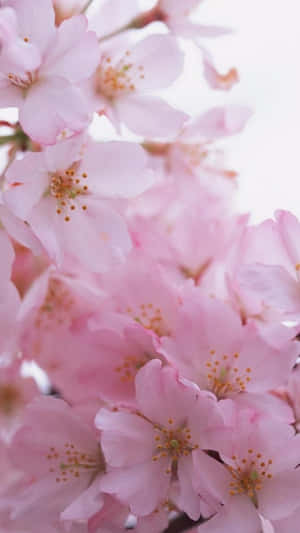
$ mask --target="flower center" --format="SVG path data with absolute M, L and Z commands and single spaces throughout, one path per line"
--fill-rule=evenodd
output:
M 79 165 L 75 163 L 68 169 L 64 171 L 55 173 L 50 175 L 50 183 L 49 192 L 52 197 L 56 199 L 57 203 L 57 207 L 56 211 L 59 216 L 63 212 L 65 215 L 64 220 L 69 222 L 70 218 L 69 211 L 66 215 L 66 210 L 74 211 L 78 205 L 84 211 L 88 210 L 86 204 L 79 201 L 82 197 L 85 198 L 88 194 L 88 186 L 86 182 L 88 175 L 84 172 L 79 175 L 78 168 Z
M 228 468 L 233 479 L 229 486 L 229 494 L 233 496 L 239 494 L 246 494 L 253 502 L 256 507 L 258 506 L 258 497 L 257 493 L 261 490 L 263 483 L 265 479 L 272 479 L 272 475 L 269 471 L 269 469 L 272 464 L 272 459 L 265 460 L 260 453 L 255 454 L 253 450 L 249 448 L 248 453 L 248 457 L 240 459 L 235 455 L 231 458 L 234 463 L 234 467 L 227 465 Z
M 136 78 L 144 79 L 144 74 L 143 72 L 144 68 L 142 65 L 138 66 L 134 65 L 129 61 L 130 51 L 126 51 L 122 59 L 113 67 L 111 63 L 111 57 L 107 56 L 103 57 L 102 61 L 97 70 L 96 77 L 96 91 L 111 99 L 122 94 L 127 94 L 135 91 L 136 87 L 134 82 Z
M 137 373 L 148 361 L 152 359 L 152 356 L 145 353 L 138 356 L 128 356 L 124 357 L 123 363 L 114 368 L 115 372 L 120 373 L 120 382 L 125 383 L 133 382 Z
M 239 354 L 236 353 L 231 356 L 225 355 L 218 359 L 215 350 L 210 350 L 210 358 L 206 363 L 207 373 L 206 377 L 207 377 L 209 389 L 219 398 L 223 398 L 230 394 L 244 392 L 247 385 L 251 380 L 250 374 L 253 370 L 249 367 L 243 370 L 240 369 L 238 364 Z
M 25 90 L 29 88 L 35 82 L 37 78 L 37 74 L 34 72 L 27 71 L 23 77 L 17 75 L 12 73 L 9 73 L 7 77 L 9 81 L 12 85 Z
M 56 327 L 60 325 L 68 325 L 72 318 L 72 312 L 75 302 L 68 289 L 59 279 L 51 278 L 48 284 L 48 290 L 43 303 L 39 308 L 35 322 L 35 326 L 38 328 L 44 327 L 48 327 L 52 324 Z
M 84 474 L 90 474 L 92 479 L 97 473 L 105 470 L 105 465 L 103 456 L 100 447 L 95 454 L 89 454 L 77 449 L 75 445 L 71 443 L 65 443 L 62 449 L 60 450 L 53 446 L 49 448 L 49 451 L 46 457 L 49 462 L 49 472 L 54 474 L 56 477 L 56 482 L 67 482 L 80 477 Z
M 160 307 L 156 307 L 151 303 L 146 304 L 140 304 L 134 311 L 131 307 L 127 307 L 126 311 L 135 321 L 141 324 L 144 328 L 152 331 L 159 336 L 163 336 L 169 335 L 169 331 L 167 329 L 163 319 Z
M 166 470 L 167 475 L 171 473 L 175 475 L 177 471 L 177 463 L 180 457 L 189 455 L 194 450 L 199 448 L 199 444 L 192 444 L 192 439 L 191 430 L 184 424 L 176 428 L 173 428 L 174 422 L 171 417 L 168 421 L 169 427 L 164 427 L 159 425 L 155 425 L 155 434 L 154 439 L 155 447 L 154 454 L 151 461 L 155 462 L 163 458 L 170 458 L 170 465 Z

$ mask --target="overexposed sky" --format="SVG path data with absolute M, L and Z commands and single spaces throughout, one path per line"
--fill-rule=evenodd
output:
M 187 89 L 193 93 L 191 104 L 194 110 L 203 108 L 208 103 L 214 105 L 229 102 L 249 105 L 255 113 L 244 132 L 236 139 L 230 141 L 230 162 L 240 170 L 239 205 L 241 209 L 252 211 L 254 220 L 260 220 L 271 215 L 276 208 L 290 209 L 300 218 L 300 63 L 299 59 L 300 43 L 299 21 L 300 17 L 300 4 L 298 0 L 205 0 L 196 13 L 199 22 L 230 26 L 235 30 L 235 34 L 205 42 L 218 60 L 218 65 L 225 69 L 234 65 L 240 70 L 241 82 L 230 93 L 218 92 L 212 94 L 203 87 L 203 83 L 197 83 L 195 87 Z M 189 80 L 184 81 L 187 88 L 192 83 L 195 65 L 190 65 Z

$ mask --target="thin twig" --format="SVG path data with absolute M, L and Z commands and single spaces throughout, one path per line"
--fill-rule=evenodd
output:
M 83 14 L 87 11 L 91 4 L 92 4 L 93 0 L 88 0 L 82 9 L 81 12 Z

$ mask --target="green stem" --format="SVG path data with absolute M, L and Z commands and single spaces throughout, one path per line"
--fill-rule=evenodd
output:
M 18 138 L 18 134 L 11 134 L 13 135 L 0 136 L 0 145 L 4 145 L 6 144 L 15 142 Z

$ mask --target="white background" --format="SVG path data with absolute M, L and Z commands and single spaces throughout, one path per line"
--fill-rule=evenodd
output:
M 196 63 L 189 65 L 188 79 L 184 83 L 186 93 L 191 97 L 193 110 L 203 109 L 207 103 L 215 105 L 226 102 L 248 104 L 255 112 L 246 129 L 237 139 L 230 141 L 230 162 L 240 171 L 238 205 L 243 210 L 251 210 L 255 221 L 271 216 L 275 209 L 280 208 L 289 209 L 300 217 L 300 65 L 299 57 L 300 47 L 300 4 L 298 0 L 205 0 L 197 10 L 197 18 L 199 22 L 228 26 L 236 30 L 233 35 L 205 41 L 218 60 L 218 66 L 225 70 L 231 66 L 236 66 L 240 72 L 241 82 L 230 93 L 218 92 L 211 95 L 202 82 L 193 81 Z

